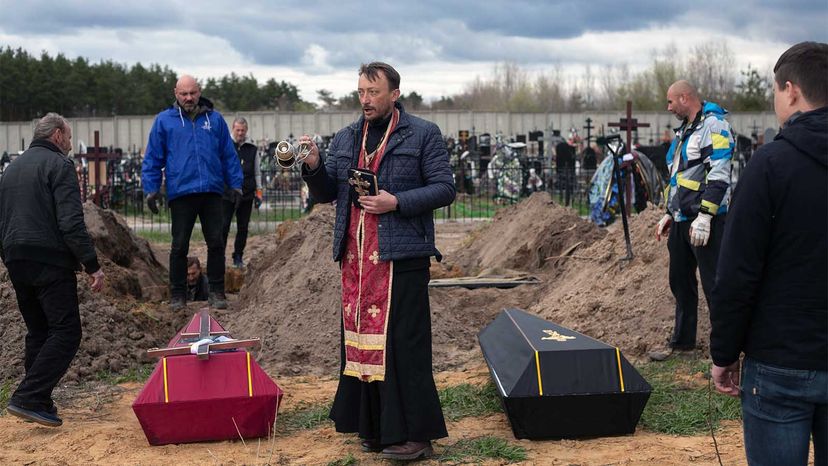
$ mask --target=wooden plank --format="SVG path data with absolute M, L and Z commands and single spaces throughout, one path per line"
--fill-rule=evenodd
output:
M 209 332 L 209 336 L 230 335 L 230 332 L 226 330 L 221 330 L 223 331 L 213 331 Z M 182 333 L 180 334 L 182 338 L 187 337 L 200 337 L 200 333 L 195 333 L 190 332 L 186 333 Z
M 221 350 L 241 348 L 254 348 L 259 346 L 261 341 L 260 338 L 253 338 L 251 339 L 243 339 L 224 342 L 211 343 L 204 346 L 209 346 L 209 350 Z M 182 347 L 160 348 L 152 348 L 147 351 L 148 356 L 155 357 L 159 357 L 191 354 L 190 350 L 190 346 L 180 346 Z

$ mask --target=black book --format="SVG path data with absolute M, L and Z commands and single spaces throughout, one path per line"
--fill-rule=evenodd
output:
M 377 195 L 379 191 L 377 178 L 375 173 L 370 170 L 362 168 L 348 168 L 348 179 L 350 195 L 352 201 L 357 208 L 362 208 L 358 201 L 358 197 L 368 195 L 373 196 Z

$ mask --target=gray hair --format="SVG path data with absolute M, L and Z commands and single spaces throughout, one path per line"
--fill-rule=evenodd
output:
M 243 117 L 240 116 L 235 118 L 231 126 L 231 127 L 237 125 L 235 124 L 240 124 L 246 127 L 249 127 L 248 124 L 247 120 Z
M 33 139 L 47 139 L 51 137 L 57 129 L 65 129 L 69 127 L 68 121 L 62 116 L 53 112 L 49 112 L 36 123 L 33 135 Z

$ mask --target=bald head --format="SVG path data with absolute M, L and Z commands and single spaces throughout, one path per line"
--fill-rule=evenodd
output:
M 200 96 L 200 87 L 195 78 L 189 75 L 183 75 L 177 82 L 174 91 L 176 99 L 180 107 L 189 113 L 194 112 L 197 107 Z
M 694 118 L 701 109 L 701 100 L 697 90 L 692 84 L 685 80 L 679 80 L 674 83 L 668 88 L 667 95 L 667 110 L 675 115 L 678 120 L 682 121 L 687 119 Z

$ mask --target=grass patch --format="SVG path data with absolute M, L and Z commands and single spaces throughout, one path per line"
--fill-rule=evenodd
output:
M 0 415 L 4 414 L 10 398 L 14 390 L 13 380 L 6 380 L 0 387 Z
M 155 365 L 153 364 L 141 364 L 143 365 L 130 367 L 126 372 L 120 373 L 114 373 L 108 370 L 100 371 L 94 376 L 96 380 L 112 385 L 116 385 L 131 382 L 146 382 L 154 369 Z
M 447 420 L 454 421 L 467 417 L 477 417 L 502 412 L 500 400 L 495 387 L 491 382 L 484 385 L 461 384 L 442 389 L 438 393 L 443 412 Z
M 312 404 L 300 401 L 294 409 L 278 414 L 276 432 L 286 433 L 301 430 L 308 430 L 317 428 L 327 423 L 331 422 L 328 417 L 331 407 L 331 403 L 324 403 Z
M 327 463 L 327 466 L 349 466 L 358 464 L 357 460 L 350 452 L 346 457 L 331 461 Z
M 698 359 L 671 358 L 663 362 L 649 363 L 637 368 L 653 387 L 653 391 L 641 418 L 641 426 L 652 431 L 676 435 L 696 435 L 709 431 L 707 420 L 709 416 L 714 429 L 718 427 L 721 420 L 741 419 L 740 400 L 717 393 L 709 382 L 709 362 Z M 694 377 L 698 373 L 705 374 L 704 378 Z
M 479 462 L 490 459 L 505 460 L 507 464 L 526 460 L 527 456 L 524 448 L 520 446 L 511 444 L 505 440 L 497 437 L 486 436 L 470 439 L 461 440 L 452 445 L 446 447 L 444 452 L 439 457 L 440 462 L 454 463 L 458 464 L 462 463 Z
M 152 243 L 171 243 L 172 239 L 172 236 L 170 231 L 164 227 L 158 227 L 161 229 L 155 230 L 134 230 L 135 234 L 140 237 L 143 238 Z M 203 234 L 200 229 L 195 229 L 194 227 L 190 241 L 204 241 Z

